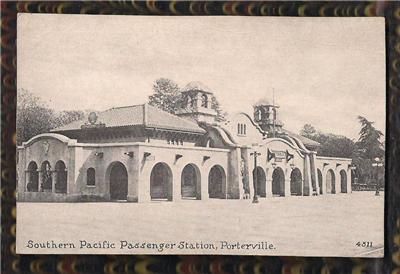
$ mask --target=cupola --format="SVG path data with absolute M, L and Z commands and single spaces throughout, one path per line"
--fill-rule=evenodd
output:
M 198 122 L 210 123 L 214 123 L 217 113 L 212 106 L 213 94 L 208 87 L 203 84 L 199 82 L 191 82 L 184 87 L 182 91 L 182 109 L 177 112 L 176 114 L 181 117 L 188 118 L 194 120 Z
M 269 136 L 274 136 L 278 133 L 282 133 L 283 124 L 277 117 L 277 110 L 279 106 L 265 99 L 260 100 L 253 106 L 254 110 L 254 120 L 263 130 L 267 132 Z

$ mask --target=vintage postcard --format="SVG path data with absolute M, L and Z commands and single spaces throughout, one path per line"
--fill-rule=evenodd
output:
M 17 47 L 18 60 L 17 141 L 17 252 L 24 254 L 197 254 L 382 257 L 384 248 L 385 92 L 385 31 L 383 18 L 215 17 L 114 16 L 96 15 L 18 14 Z

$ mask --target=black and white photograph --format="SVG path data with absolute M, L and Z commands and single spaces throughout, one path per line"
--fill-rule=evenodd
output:
M 385 144 L 386 91 L 385 76 L 385 22 L 383 18 L 323 18 L 207 16 L 174 17 L 165 16 L 73 15 L 19 13 L 18 18 L 17 59 L 17 254 L 201 254 L 346 257 L 384 257 Z

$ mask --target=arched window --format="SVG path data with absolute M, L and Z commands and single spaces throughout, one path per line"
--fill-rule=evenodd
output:
M 67 193 L 67 170 L 64 162 L 60 160 L 60 161 L 57 162 L 55 166 L 55 192 L 58 193 Z
M 28 168 L 28 182 L 26 187 L 28 192 L 37 192 L 39 188 L 39 178 L 38 167 L 36 163 L 36 162 L 33 161 L 29 163 Z
M 240 124 L 238 124 L 237 127 L 238 127 L 237 132 L 237 134 L 241 134 L 240 131 Z
M 246 135 L 246 124 L 244 124 L 244 133 L 242 134 Z
M 165 163 L 160 162 L 155 165 L 152 170 L 150 176 L 150 196 L 152 200 L 165 200 L 172 201 L 173 191 L 173 181 L 172 172 L 169 166 Z
M 208 188 L 209 198 L 220 198 L 225 199 L 226 197 L 226 193 L 225 189 L 226 185 L 226 175 L 224 170 L 221 166 L 217 165 L 216 165 L 211 168 L 211 169 L 209 173 L 208 180 Z
M 188 107 L 194 107 L 195 103 L 195 100 L 193 96 L 189 95 L 188 98 Z
M 201 97 L 202 101 L 201 106 L 207 108 L 208 104 L 208 98 L 206 94 L 203 94 Z
M 87 179 L 86 177 L 87 186 L 95 186 L 95 180 L 96 182 L 95 175 L 95 169 L 93 168 L 88 168 L 87 171 Z
M 41 186 L 40 188 L 42 192 L 52 192 L 52 172 L 50 163 L 47 161 L 46 161 L 42 163 L 40 171 L 41 173 Z

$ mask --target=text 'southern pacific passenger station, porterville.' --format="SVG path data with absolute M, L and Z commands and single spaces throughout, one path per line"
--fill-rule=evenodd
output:
M 254 196 L 254 191 L 259 199 L 267 199 L 277 196 L 338 194 L 351 192 L 351 159 L 318 156 L 315 151 L 319 143 L 285 130 L 281 121 L 277 119 L 277 106 L 262 100 L 255 105 L 253 118 L 245 113 L 237 113 L 228 117 L 224 122 L 215 122 L 216 112 L 212 107 L 212 93 L 202 83 L 194 82 L 187 85 L 182 92 L 185 107 L 175 116 L 148 104 L 114 108 L 98 113 L 90 113 L 86 120 L 76 121 L 45 134 L 38 135 L 18 147 L 18 201 L 35 202 L 50 202 L 121 201 L 136 202 L 193 200 L 222 199 L 245 199 Z

